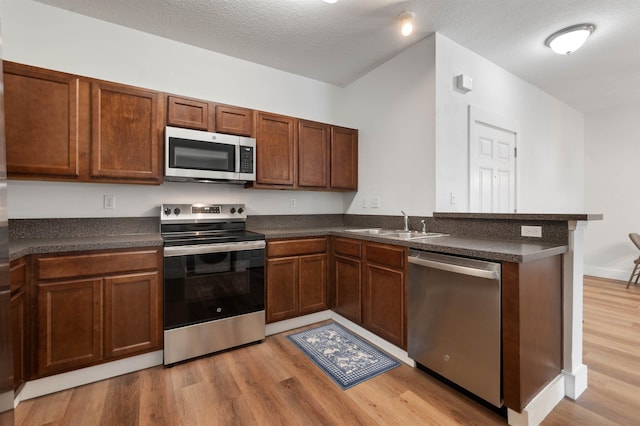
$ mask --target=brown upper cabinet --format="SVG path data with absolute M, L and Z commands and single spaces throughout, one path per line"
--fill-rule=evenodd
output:
M 81 157 L 86 155 L 86 150 L 89 134 L 89 82 L 77 76 L 8 62 L 4 62 L 5 113 L 7 171 L 10 178 L 37 178 L 57 180 L 82 180 Z
M 185 98 L 169 95 L 167 98 L 167 125 L 172 126 L 206 131 L 211 130 L 209 124 L 211 120 L 210 113 L 209 103 L 205 101 Z
M 215 104 L 215 131 L 221 133 L 227 133 L 242 136 L 246 136 L 251 137 L 253 134 L 253 111 L 248 109 L 219 104 Z
M 242 136 L 253 136 L 253 111 L 249 109 L 233 106 L 215 103 L 202 100 L 186 98 L 172 95 L 167 95 L 167 125 L 172 126 L 221 133 L 232 134 Z
M 91 98 L 92 112 L 92 133 L 90 149 L 91 166 L 90 171 L 90 180 L 127 181 L 138 183 L 162 183 L 162 147 L 163 97 L 157 92 L 111 83 L 93 81 Z
M 358 184 L 358 130 L 341 127 L 332 126 L 331 131 L 331 158 L 330 162 L 331 166 L 331 187 L 335 189 L 348 190 L 357 190 Z
M 293 188 L 296 182 L 295 175 L 295 162 L 297 133 L 295 127 L 295 118 L 262 112 L 256 112 L 256 181 L 253 187 L 289 187 Z
M 302 187 L 329 188 L 330 142 L 330 125 L 302 120 L 298 120 L 298 185 Z
M 357 152 L 358 130 L 262 112 L 256 112 L 257 175 L 256 182 L 249 185 L 256 188 L 353 191 L 357 190 L 358 159 Z
M 22 179 L 159 184 L 162 180 L 162 154 L 163 96 L 157 92 L 4 61 L 6 142 L 8 178 Z

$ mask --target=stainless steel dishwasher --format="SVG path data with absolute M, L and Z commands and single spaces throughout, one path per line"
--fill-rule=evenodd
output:
M 437 254 L 415 250 L 409 250 L 408 327 L 408 355 L 419 364 L 483 399 L 496 407 L 502 407 L 501 384 L 501 267 L 499 263 L 482 261 L 455 256 Z

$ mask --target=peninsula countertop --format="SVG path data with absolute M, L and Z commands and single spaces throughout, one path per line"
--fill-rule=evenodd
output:
M 275 229 L 250 229 L 252 231 L 264 234 L 267 241 L 274 239 L 287 238 L 296 238 L 320 236 L 336 236 L 404 246 L 414 249 L 491 260 L 524 263 L 555 255 L 566 253 L 568 249 L 568 245 L 550 244 L 541 244 L 524 242 L 474 238 L 452 235 L 428 238 L 419 241 L 388 237 L 371 234 L 365 234 L 350 232 L 355 227 L 301 227 L 299 228 Z

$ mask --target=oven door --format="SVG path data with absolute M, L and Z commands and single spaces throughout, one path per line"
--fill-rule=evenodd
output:
M 190 325 L 264 310 L 264 249 L 266 245 L 264 241 L 250 241 L 244 242 L 172 247 L 164 247 L 164 329 L 167 330 Z

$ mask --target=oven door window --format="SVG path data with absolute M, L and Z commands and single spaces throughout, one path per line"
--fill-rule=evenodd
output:
M 235 145 L 222 143 L 203 142 L 172 137 L 169 140 L 169 164 L 170 168 L 191 169 L 228 172 L 235 172 Z
M 169 329 L 257 311 L 264 309 L 264 249 L 236 252 L 190 255 L 165 258 L 164 279 L 165 329 Z

